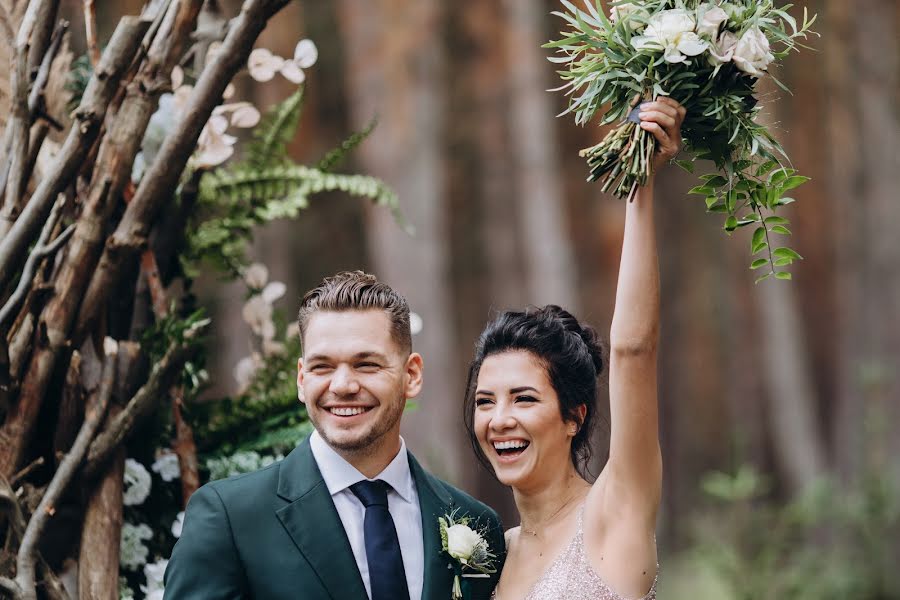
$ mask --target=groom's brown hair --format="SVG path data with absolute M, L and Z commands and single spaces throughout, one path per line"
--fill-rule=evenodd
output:
M 318 311 L 343 311 L 379 309 L 385 311 L 390 319 L 392 337 L 403 352 L 408 353 L 412 350 L 409 307 L 406 299 L 386 284 L 378 280 L 374 275 L 358 270 L 341 272 L 326 278 L 315 288 L 306 293 L 302 300 L 298 316 L 301 339 L 305 339 L 306 330 L 312 316 Z

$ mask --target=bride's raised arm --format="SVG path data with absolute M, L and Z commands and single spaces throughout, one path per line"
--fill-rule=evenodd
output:
M 592 493 L 604 513 L 607 507 L 620 516 L 625 510 L 631 517 L 641 519 L 650 529 L 654 526 L 661 493 L 662 469 L 658 432 L 657 380 L 657 353 L 659 334 L 659 273 L 653 207 L 654 179 L 651 175 L 647 185 L 638 189 L 634 201 L 627 203 L 624 233 L 614 312 L 610 333 L 610 368 L 609 383 L 611 434 L 609 460 Z M 659 143 L 654 162 L 654 172 L 676 155 L 680 147 L 680 126 L 685 114 L 682 106 L 667 97 L 641 106 L 641 126 L 655 136 Z

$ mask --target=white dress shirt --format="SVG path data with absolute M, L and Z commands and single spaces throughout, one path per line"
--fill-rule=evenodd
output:
M 405 443 L 401 437 L 401 447 L 396 457 L 373 480 L 383 480 L 391 486 L 388 492 L 388 508 L 396 528 L 409 592 L 410 600 L 420 600 L 422 595 L 424 568 L 423 534 L 419 501 L 416 486 L 410 470 Z M 318 432 L 313 431 L 310 441 L 311 451 L 334 503 L 346 533 L 369 598 L 371 598 L 371 587 L 364 538 L 364 525 L 365 507 L 349 488 L 354 484 L 367 478 L 345 460 L 327 444 Z

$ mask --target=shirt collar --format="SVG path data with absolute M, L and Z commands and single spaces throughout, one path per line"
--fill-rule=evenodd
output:
M 314 430 L 310 438 L 310 447 L 330 495 L 334 496 L 354 484 L 367 478 L 329 446 L 318 432 Z M 408 460 L 405 442 L 401 436 L 401 446 L 399 451 L 392 461 L 386 466 L 384 470 L 373 478 L 383 480 L 407 502 L 412 502 L 414 498 L 414 484 Z

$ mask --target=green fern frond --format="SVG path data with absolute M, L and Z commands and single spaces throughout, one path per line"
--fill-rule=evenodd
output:
M 295 217 L 300 210 L 307 207 L 309 195 L 331 191 L 340 191 L 359 197 L 368 197 L 377 204 L 388 208 L 400 219 L 398 199 L 396 193 L 379 179 L 369 176 L 328 173 L 301 165 L 284 164 L 262 168 L 239 167 L 229 172 L 206 174 L 201 183 L 201 198 L 253 206 L 253 217 L 262 221 Z
M 365 128 L 361 131 L 354 133 L 341 143 L 339 147 L 332 150 L 325 155 L 317 164 L 317 168 L 321 171 L 325 172 L 329 171 L 347 155 L 351 151 L 370 135 L 377 123 L 377 118 L 373 118 Z
M 264 166 L 287 161 L 287 146 L 295 135 L 305 97 L 302 85 L 297 91 L 268 111 L 263 119 L 254 129 L 251 143 L 247 146 L 245 162 L 250 165 L 257 166 Z

